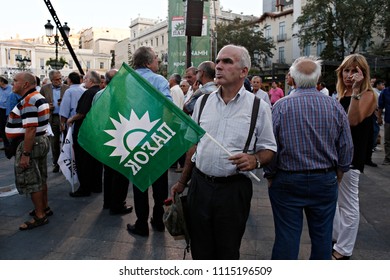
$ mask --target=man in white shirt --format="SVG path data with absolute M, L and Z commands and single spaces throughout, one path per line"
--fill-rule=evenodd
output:
M 181 76 L 177 73 L 175 73 L 170 76 L 168 82 L 169 82 L 171 97 L 172 95 L 173 102 L 175 105 L 181 109 L 183 109 L 184 101 L 184 94 L 181 88 L 180 89 Z

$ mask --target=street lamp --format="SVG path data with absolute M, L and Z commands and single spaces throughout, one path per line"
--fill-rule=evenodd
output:
M 31 59 L 25 55 L 23 59 L 22 56 L 20 56 L 15 59 L 17 63 L 18 67 L 19 68 L 23 71 L 25 71 L 29 66 L 30 68 L 31 63 Z
M 54 65 L 50 65 L 55 69 L 61 69 L 63 65 L 59 63 L 58 58 L 58 46 L 62 46 L 61 47 L 65 45 L 63 38 L 60 42 L 58 34 L 58 28 L 56 28 L 56 29 L 55 35 L 53 35 L 53 31 L 54 27 L 51 23 L 49 19 L 48 22 L 43 26 L 45 26 L 46 36 L 48 39 L 47 43 L 50 45 L 55 45 L 55 61 Z M 69 37 L 70 29 L 67 25 L 67 21 L 62 27 L 66 35 L 66 37 Z M 54 41 L 51 40 L 53 37 Z

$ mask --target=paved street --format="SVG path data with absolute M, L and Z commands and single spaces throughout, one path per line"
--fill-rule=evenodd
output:
M 18 226 L 29 218 L 28 213 L 32 208 L 30 197 L 22 196 L 18 194 L 6 196 L 12 188 L 14 179 L 13 170 L 13 160 L 6 159 L 1 151 L 0 160 L 0 197 L 0 215 L 0 259 L 53 260 L 106 260 L 110 259 L 117 260 L 135 259 L 142 260 L 183 259 L 184 241 L 176 241 L 167 232 L 154 232 L 150 227 L 150 236 L 146 238 L 133 236 L 126 231 L 126 224 L 135 222 L 135 213 L 122 216 L 111 216 L 108 211 L 102 209 L 103 201 L 103 194 L 97 194 L 84 198 L 71 198 L 68 194 L 71 189 L 69 184 L 61 173 L 53 174 L 50 167 L 48 180 L 50 205 L 54 213 L 48 225 L 29 231 L 19 231 Z M 390 260 L 390 188 L 389 184 L 390 172 L 390 166 L 381 165 L 384 155 L 382 151 L 373 153 L 373 161 L 380 165 L 376 168 L 367 166 L 361 177 L 360 198 L 361 213 L 360 228 L 352 260 Z M 241 259 L 260 260 L 270 259 L 274 235 L 272 212 L 266 188 L 266 181 L 254 184 L 254 192 L 251 211 L 241 248 Z M 305 228 L 301 241 L 300 259 L 308 259 L 310 248 L 310 240 Z M 171 183 L 175 181 L 178 175 L 171 170 L 169 177 Z M 129 187 L 128 204 L 133 205 L 132 192 L 132 187 Z M 191 259 L 190 253 L 186 255 L 186 259 Z

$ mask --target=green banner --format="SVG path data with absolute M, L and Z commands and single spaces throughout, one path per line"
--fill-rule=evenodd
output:
M 182 76 L 185 72 L 186 66 L 186 54 L 187 38 L 185 35 L 185 28 L 184 7 L 186 2 L 182 0 L 169 0 L 168 27 L 168 76 L 174 73 L 178 73 Z M 198 37 L 191 37 L 191 64 L 196 67 L 203 61 L 211 60 L 210 35 L 210 4 L 208 1 L 204 1 L 203 15 L 202 36 Z
M 79 144 L 95 158 L 124 175 L 143 191 L 145 190 L 157 179 L 185 152 L 202 137 L 205 131 L 195 123 L 192 119 L 169 100 L 136 72 L 124 63 L 121 68 L 106 88 L 102 95 L 92 107 L 82 124 L 78 137 Z

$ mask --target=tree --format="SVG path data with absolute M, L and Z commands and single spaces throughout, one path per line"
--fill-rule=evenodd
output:
M 321 55 L 322 59 L 341 61 L 346 54 L 358 52 L 360 47 L 364 49 L 373 45 L 372 39 L 374 35 L 385 37 L 385 30 L 388 30 L 389 20 L 386 14 L 390 8 L 388 0 L 308 0 L 306 5 L 302 8 L 302 14 L 294 24 L 298 24 L 300 28 L 298 35 L 300 39 L 300 45 L 302 48 L 308 44 L 315 45 L 319 42 L 327 43 Z
M 230 44 L 241 45 L 247 49 L 253 61 L 266 62 L 267 57 L 272 58 L 273 56 L 272 49 L 275 49 L 273 42 L 264 38 L 263 33 L 259 29 L 258 24 L 248 21 L 243 21 L 242 23 L 240 18 L 236 18 L 233 22 L 228 24 L 224 23 L 217 24 L 216 31 L 217 29 L 218 39 L 217 46 L 219 51 L 223 46 Z M 255 52 L 257 56 L 255 60 L 255 58 Z

